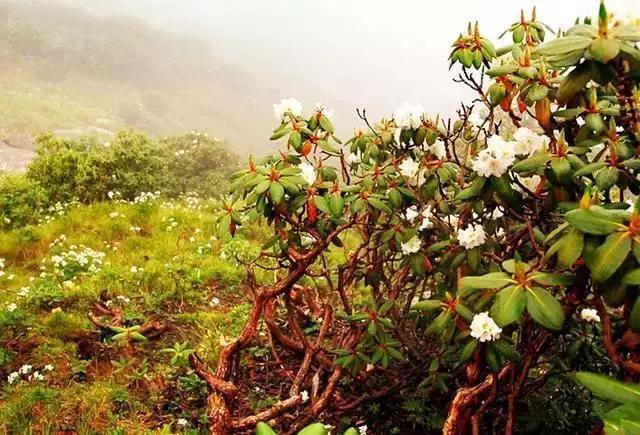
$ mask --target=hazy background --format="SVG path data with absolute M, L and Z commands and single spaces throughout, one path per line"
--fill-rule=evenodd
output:
M 31 138 L 45 129 L 68 135 L 96 132 L 107 135 L 126 124 L 160 135 L 183 132 L 196 128 L 227 140 L 236 151 L 262 153 L 274 146 L 266 140 L 275 124 L 271 105 L 281 98 L 294 96 L 309 109 L 319 100 L 334 110 L 339 133 L 346 135 L 359 124 L 354 109 L 364 107 L 372 119 L 388 114 L 404 101 L 423 104 L 430 113 L 450 114 L 467 95 L 464 88 L 452 83 L 447 60 L 450 44 L 471 20 L 480 19 L 482 32 L 500 46 L 510 41 L 496 39 L 507 25 L 518 19 L 520 7 L 529 13 L 533 5 L 538 6 L 538 17 L 555 29 L 570 26 L 576 16 L 596 15 L 599 0 L 490 0 L 452 0 L 435 2 L 423 0 L 253 0 L 0 0 L 0 138 L 11 150 L 0 150 L 0 161 L 18 148 L 30 148 Z M 624 17 L 634 12 L 640 17 L 640 0 L 610 0 L 606 3 Z

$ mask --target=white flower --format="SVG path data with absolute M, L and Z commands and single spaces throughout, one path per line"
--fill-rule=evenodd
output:
M 218 297 L 214 297 L 210 300 L 209 305 L 212 307 L 216 306 L 220 304 L 220 299 Z
M 530 191 L 534 193 L 536 192 L 539 185 L 542 179 L 539 175 L 534 175 L 530 177 L 522 177 L 518 174 L 514 174 L 517 180 Z M 529 194 L 517 184 L 513 185 L 514 190 L 528 195 Z
M 64 288 L 71 289 L 72 289 L 76 286 L 75 285 L 72 281 L 68 280 L 65 280 L 62 284 Z
M 44 376 L 40 373 L 41 372 L 35 371 L 32 376 L 29 377 L 29 379 L 33 379 L 37 380 L 42 381 L 44 380 Z
M 472 249 L 476 247 L 480 246 L 486 242 L 486 233 L 481 225 L 477 224 L 470 224 L 464 229 L 459 229 L 457 233 L 457 237 L 460 244 L 462 246 L 466 249 Z
M 107 194 L 107 195 L 109 199 L 113 199 L 115 195 L 116 194 L 112 191 L 109 191 Z
M 472 322 L 470 326 L 471 331 L 470 335 L 481 342 L 491 341 L 499 339 L 502 330 L 487 313 L 489 312 L 481 312 L 481 313 L 474 315 Z
M 420 214 L 416 205 L 410 207 L 405 210 L 405 218 L 410 222 L 416 219 Z
M 494 176 L 499 177 L 503 175 L 513 163 L 515 159 L 513 148 L 513 143 L 505 141 L 502 137 L 495 135 L 487 139 L 487 148 L 479 152 L 472 164 L 472 169 L 476 171 L 480 176 L 487 177 Z
M 513 135 L 515 142 L 514 151 L 516 155 L 531 155 L 538 151 L 542 151 L 545 150 L 551 140 L 545 135 L 540 135 L 526 127 L 520 127 Z
M 26 364 L 22 365 L 18 371 L 21 374 L 26 374 L 30 373 L 32 369 L 32 365 Z
M 580 318 L 585 321 L 588 322 L 593 323 L 597 323 L 601 321 L 596 309 L 590 308 L 584 308 L 580 313 Z
M 420 250 L 422 242 L 418 236 L 414 236 L 409 240 L 401 244 L 401 248 L 404 255 L 409 255 L 417 252 Z
M 419 168 L 419 163 L 411 158 L 405 158 L 402 162 L 398 167 L 399 170 L 402 175 L 408 178 L 412 178 L 416 176 L 418 172 Z
M 357 164 L 361 162 L 361 158 L 362 158 L 361 154 L 358 150 L 356 153 L 350 153 L 346 158 L 347 163 L 351 165 Z
M 188 421 L 185 419 L 183 418 L 179 418 L 176 423 L 178 426 L 185 427 L 189 425 Z
M 114 211 L 114 212 L 109 213 L 109 217 L 111 218 L 115 218 L 121 215 L 119 213 Z
M 357 428 L 358 430 L 359 435 L 366 435 L 368 430 L 368 426 L 366 425 L 362 425 Z
M 395 109 L 393 117 L 397 126 L 403 129 L 418 128 L 423 124 L 421 119 L 425 111 L 423 107 L 419 105 L 414 105 L 404 102 L 402 105 Z
M 44 370 L 47 371 L 52 371 L 54 370 L 54 366 L 50 364 L 48 364 L 44 366 Z
M 489 216 L 489 219 L 494 220 L 498 219 L 504 216 L 504 213 L 499 209 L 501 208 L 496 207 Z
M 292 115 L 297 117 L 302 114 L 302 107 L 301 103 L 297 100 L 293 98 L 286 99 L 281 99 L 280 103 L 276 104 L 273 104 L 274 115 L 276 119 L 280 121 L 284 120 L 286 114 L 290 113 Z
M 15 303 L 11 303 L 7 305 L 7 311 L 9 312 L 13 312 L 17 309 L 17 305 Z
M 138 266 L 133 266 L 130 268 L 130 272 L 132 273 L 136 273 L 140 270 L 136 267 Z
M 10 384 L 14 383 L 15 381 L 19 379 L 19 373 L 17 372 L 13 372 L 9 374 L 7 378 L 7 382 Z
M 433 219 L 433 214 L 431 205 L 429 205 L 422 211 L 421 216 L 421 223 L 419 228 L 420 230 L 424 230 L 432 227 L 433 226 L 432 217 Z
M 316 174 L 315 169 L 313 165 L 306 162 L 302 162 L 298 167 L 301 171 L 301 176 L 305 181 L 306 182 L 311 185 L 312 184 L 316 181 Z
M 446 158 L 446 147 L 444 141 L 437 139 L 434 143 L 434 144 L 429 146 L 429 148 L 430 152 L 434 154 L 438 159 L 442 160 Z
M 301 392 L 300 396 L 303 403 L 307 402 L 309 398 L 309 395 L 307 391 L 305 390 Z

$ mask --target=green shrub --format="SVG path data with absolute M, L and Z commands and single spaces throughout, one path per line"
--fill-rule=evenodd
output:
M 45 190 L 36 182 L 22 175 L 14 174 L 5 174 L 0 177 L 0 227 L 14 227 L 37 223 L 42 212 L 48 203 L 48 198 Z

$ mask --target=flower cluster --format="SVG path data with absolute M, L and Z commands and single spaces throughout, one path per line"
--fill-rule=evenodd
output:
M 414 129 L 420 127 L 425 113 L 424 107 L 405 102 L 394 110 L 393 118 L 397 126 L 402 129 Z
M 13 372 L 8 375 L 7 380 L 8 384 L 12 384 L 19 381 L 43 381 L 45 378 L 44 373 L 53 371 L 54 369 L 53 365 L 48 364 L 43 367 L 41 371 L 33 371 L 33 365 L 25 364 L 18 369 L 18 370 Z
M 481 342 L 499 340 L 502 330 L 488 314 L 488 312 L 480 312 L 482 313 L 475 314 L 472 320 L 470 327 L 471 330 L 470 335 L 474 338 Z
M 70 280 L 79 275 L 85 273 L 94 273 L 99 271 L 103 264 L 105 253 L 97 251 L 83 245 L 77 246 L 72 244 L 68 250 L 59 252 L 44 260 L 52 265 L 54 275 L 60 277 L 64 280 Z
M 514 145 L 510 142 L 508 142 L 499 135 L 494 135 L 487 139 L 487 147 L 479 152 L 472 164 L 472 169 L 480 175 L 484 177 L 488 177 L 492 176 L 499 177 L 503 175 L 515 161 Z
M 273 104 L 273 109 L 275 118 L 280 121 L 284 121 L 286 115 L 290 114 L 298 118 L 302 113 L 302 104 L 297 100 L 293 98 L 289 98 L 287 99 L 283 99 L 277 104 Z
M 457 238 L 461 246 L 462 246 L 466 249 L 472 249 L 476 247 L 480 246 L 486 243 L 487 237 L 486 233 L 482 225 L 478 224 L 469 224 L 466 228 L 457 230 Z

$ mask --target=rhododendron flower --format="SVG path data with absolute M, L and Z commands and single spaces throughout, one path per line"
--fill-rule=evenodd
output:
M 539 151 L 544 151 L 547 147 L 550 141 L 550 139 L 545 135 L 538 134 L 526 127 L 521 127 L 514 133 L 513 137 L 515 141 L 515 146 L 514 151 L 516 155 L 531 155 Z
M 523 177 L 517 174 L 515 174 L 516 179 L 527 189 L 532 192 L 535 193 L 542 179 L 539 175 L 534 175 L 530 177 Z M 517 184 L 515 182 L 513 185 L 514 190 L 515 190 L 528 195 L 528 193 Z
M 470 335 L 474 338 L 481 342 L 493 341 L 499 339 L 501 334 L 502 330 L 488 314 L 488 312 L 482 312 L 474 315 L 470 328 L 471 330 Z
M 410 207 L 405 210 L 405 218 L 410 222 L 416 219 L 420 214 L 416 205 Z
M 591 323 L 597 323 L 601 321 L 601 319 L 596 309 L 590 308 L 584 308 L 580 313 L 580 318 L 585 321 Z
M 410 158 L 405 158 L 402 162 L 398 167 L 399 170 L 402 175 L 408 178 L 414 178 L 417 174 L 419 170 L 419 163 L 414 160 Z
M 418 236 L 414 236 L 406 242 L 402 243 L 401 246 L 402 251 L 404 255 L 409 255 L 415 253 L 416 253 L 420 250 L 422 243 L 422 242 Z
M 424 107 L 418 105 L 414 105 L 404 102 L 402 105 L 395 109 L 393 117 L 396 123 L 396 125 L 402 129 L 419 128 L 422 124 L 422 118 L 425 112 Z
M 437 139 L 433 144 L 429 146 L 429 151 L 435 155 L 438 159 L 442 160 L 446 158 L 446 148 L 445 143 L 441 139 Z
M 502 176 L 515 161 L 514 148 L 513 143 L 505 141 L 502 137 L 495 135 L 487 139 L 487 148 L 479 152 L 472 164 L 472 169 L 476 171 L 480 176 L 487 177 L 494 176 L 498 177 Z
M 325 105 L 319 102 L 318 101 L 315 105 L 313 110 L 314 114 L 322 114 L 328 118 L 333 118 L 334 114 L 334 110 L 332 109 L 327 109 Z
M 480 246 L 485 243 L 487 238 L 486 233 L 481 225 L 477 224 L 470 224 L 464 229 L 459 229 L 457 233 L 457 238 L 461 246 L 462 246 L 466 249 L 472 249 L 476 247 Z
M 362 157 L 360 152 L 358 151 L 355 153 L 350 153 L 346 158 L 347 163 L 351 165 L 360 163 Z
M 301 171 L 301 176 L 305 181 L 306 182 L 311 185 L 312 184 L 316 181 L 316 174 L 315 169 L 313 165 L 306 162 L 302 162 L 298 167 Z
M 283 121 L 286 115 L 290 114 L 296 117 L 300 116 L 302 113 L 302 104 L 297 100 L 293 98 L 286 99 L 281 99 L 280 103 L 276 104 L 273 104 L 274 115 L 279 121 Z

